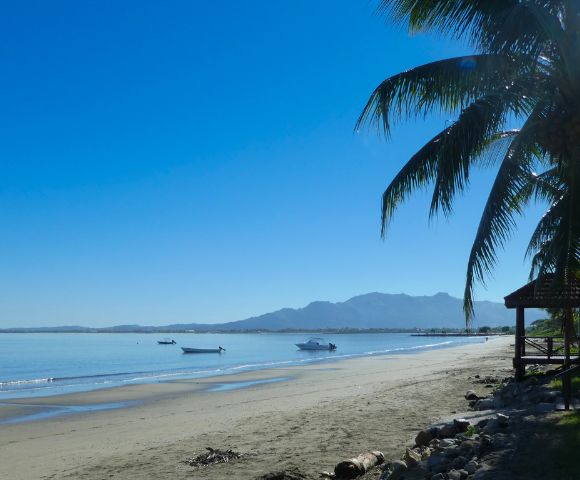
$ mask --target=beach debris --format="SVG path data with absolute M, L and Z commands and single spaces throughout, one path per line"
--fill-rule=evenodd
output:
M 207 452 L 194 457 L 187 458 L 182 462 L 190 466 L 197 467 L 203 467 L 216 464 L 227 463 L 240 459 L 244 454 L 234 451 L 230 449 L 226 450 L 214 449 L 210 447 L 206 447 Z
M 375 451 L 361 454 L 354 458 L 341 462 L 335 466 L 334 472 L 335 472 L 337 478 L 342 479 L 352 479 L 364 474 L 372 468 L 383 463 L 384 461 L 384 454 L 379 451 Z
M 481 398 L 472 390 L 468 390 L 465 395 L 464 398 L 467 400 L 478 400 Z
M 407 448 L 403 459 L 408 466 L 414 466 L 418 464 L 422 459 L 422 455 L 418 449 L 413 449 Z

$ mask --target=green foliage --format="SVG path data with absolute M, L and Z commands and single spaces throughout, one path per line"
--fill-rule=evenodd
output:
M 370 123 L 389 135 L 393 122 L 438 112 L 457 115 L 457 120 L 427 142 L 402 168 L 384 191 L 382 207 L 382 230 L 383 236 L 399 205 L 417 189 L 433 186 L 430 214 L 451 214 L 455 197 L 468 187 L 473 167 L 497 166 L 497 173 L 481 218 L 468 261 L 464 299 L 464 306 L 468 328 L 473 314 L 473 289 L 476 282 L 484 283 L 497 261 L 497 250 L 503 247 L 515 230 L 517 219 L 529 204 L 539 200 L 548 206 L 531 237 L 526 254 L 533 260 L 530 276 L 542 277 L 551 272 L 559 285 L 580 273 L 580 83 L 580 3 L 567 0 L 423 0 L 382 0 L 378 10 L 398 23 L 406 23 L 412 32 L 433 31 L 470 42 L 477 55 L 442 60 L 418 67 L 386 79 L 373 92 L 358 121 L 357 128 Z M 508 128 L 515 122 L 520 126 L 515 130 Z
M 572 389 L 572 394 L 580 393 L 580 375 L 577 375 L 572 377 L 571 381 Z M 559 378 L 551 381 L 549 385 L 551 388 L 558 389 L 562 389 L 563 382 L 561 378 Z
M 563 309 L 546 309 L 546 311 L 549 315 L 548 318 L 535 321 L 526 329 L 526 334 L 537 336 L 562 336 L 564 328 L 563 328 L 565 320 Z M 573 318 L 573 327 L 575 332 L 578 332 L 579 312 L 574 310 L 572 318 Z
M 470 437 L 476 434 L 477 433 L 476 429 L 474 425 L 469 425 L 465 433 L 464 434 L 465 436 Z
M 535 321 L 526 329 L 526 333 L 531 336 L 562 336 L 562 328 L 561 324 L 555 321 L 551 318 L 540 320 Z
M 492 330 L 491 327 L 487 326 L 483 326 L 478 329 L 479 334 L 480 333 L 488 333 Z

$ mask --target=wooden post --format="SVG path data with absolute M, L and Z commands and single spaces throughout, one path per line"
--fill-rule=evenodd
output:
M 570 351 L 573 327 L 573 323 L 572 308 L 566 308 L 564 314 L 565 323 L 564 328 L 564 340 L 565 356 L 564 371 L 570 370 L 571 362 Z M 570 410 L 571 390 L 571 375 L 564 375 L 562 380 L 563 382 L 563 390 L 565 406 L 565 410 Z
M 522 345 L 525 342 L 523 337 L 525 332 L 524 325 L 524 307 L 518 306 L 516 309 L 516 318 L 515 341 L 515 356 L 514 360 L 515 372 L 515 378 L 518 382 L 523 380 L 524 375 L 525 371 L 524 366 L 522 362 L 522 354 L 523 350 Z

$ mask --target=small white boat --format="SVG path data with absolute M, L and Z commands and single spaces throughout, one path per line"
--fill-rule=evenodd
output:
M 331 351 L 337 348 L 335 344 L 329 342 L 325 342 L 322 338 L 316 337 L 312 337 L 307 342 L 294 344 L 301 350 L 322 350 Z
M 165 338 L 161 340 L 158 340 L 157 342 L 158 344 L 163 345 L 175 345 L 176 343 L 176 341 L 170 338 Z
M 197 348 L 181 347 L 183 353 L 220 353 L 226 350 L 220 346 L 216 349 L 203 349 Z

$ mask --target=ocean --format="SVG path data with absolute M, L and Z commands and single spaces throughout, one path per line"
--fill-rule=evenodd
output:
M 337 350 L 312 352 L 298 350 L 295 344 L 309 339 L 309 334 L 285 333 L 216 334 L 183 333 L 171 335 L 177 345 L 157 345 L 164 335 L 150 334 L 96 334 L 28 333 L 24 334 L 0 334 L 0 399 L 5 400 L 81 392 L 132 384 L 170 381 L 176 379 L 212 377 L 248 371 L 335 361 L 350 358 L 391 354 L 412 354 L 422 351 L 483 342 L 482 337 L 414 337 L 408 334 L 379 333 L 367 334 L 327 334 L 323 339 L 337 344 Z M 224 347 L 226 351 L 220 354 L 183 354 L 180 346 L 200 348 Z

